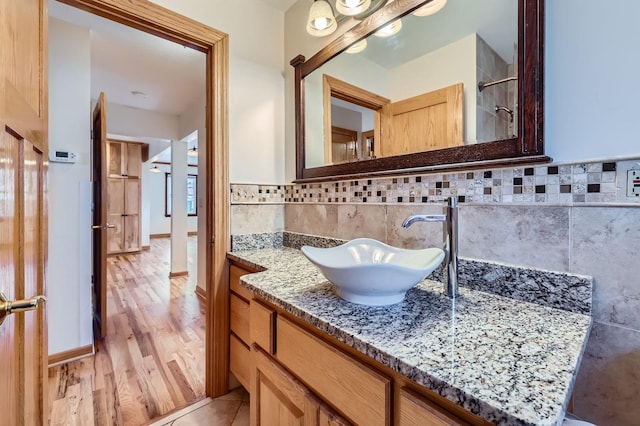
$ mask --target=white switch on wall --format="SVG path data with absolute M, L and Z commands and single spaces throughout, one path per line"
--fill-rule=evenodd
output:
M 628 170 L 627 175 L 627 197 L 640 197 L 640 170 Z

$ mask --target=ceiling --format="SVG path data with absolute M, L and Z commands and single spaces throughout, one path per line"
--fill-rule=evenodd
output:
M 261 0 L 265 3 L 269 4 L 279 10 L 286 12 L 293 4 L 297 2 L 297 0 Z
M 110 102 L 136 108 L 151 110 L 174 115 L 180 115 L 203 95 L 205 88 L 206 56 L 202 53 L 108 20 L 52 0 L 49 1 L 49 16 L 90 29 L 91 49 L 91 97 L 96 100 L 100 92 L 104 91 L 108 94 Z M 135 96 L 131 92 L 143 92 Z
M 481 37 L 508 63 L 512 63 L 514 52 L 514 43 L 517 43 L 518 32 L 517 19 L 518 13 L 517 2 L 510 0 L 456 0 L 447 2 L 444 8 L 434 15 L 426 17 L 417 17 L 410 15 L 403 18 L 403 27 L 395 37 L 381 38 L 372 36 L 368 38 L 368 46 L 362 54 L 370 60 L 386 68 L 390 69 L 443 47 L 473 33 L 477 33 Z

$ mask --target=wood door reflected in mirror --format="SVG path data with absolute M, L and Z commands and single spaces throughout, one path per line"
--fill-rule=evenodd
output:
M 355 174 L 368 174 L 406 168 L 425 168 L 446 164 L 505 159 L 510 163 L 545 161 L 542 139 L 542 78 L 543 0 L 459 0 L 449 3 L 435 15 L 424 17 L 413 16 L 411 12 L 427 3 L 423 0 L 395 0 L 332 42 L 306 62 L 300 55 L 291 62 L 296 69 L 296 102 L 297 176 L 299 180 Z M 343 105 L 339 101 L 370 109 L 375 119 L 372 154 L 366 155 L 362 137 L 363 127 L 358 128 L 357 161 L 336 164 L 330 152 L 332 126 L 343 127 L 332 119 Z M 377 30 L 400 19 L 403 23 L 400 32 L 390 37 L 376 37 Z M 366 50 L 352 54 L 345 49 L 364 38 L 368 41 Z
M 324 164 L 333 164 L 408 154 L 463 145 L 463 84 L 461 83 L 431 92 L 425 93 L 395 102 L 324 74 L 323 79 Z M 323 163 L 312 157 L 314 150 L 308 150 L 307 164 Z M 314 141 L 313 135 L 309 135 L 307 141 Z

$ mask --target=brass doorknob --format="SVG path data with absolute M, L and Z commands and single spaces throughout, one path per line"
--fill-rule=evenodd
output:
M 42 295 L 38 295 L 28 299 L 12 301 L 9 301 L 6 297 L 4 293 L 0 292 L 0 325 L 2 324 L 6 316 L 15 313 L 28 311 L 37 309 L 41 301 L 42 302 L 46 302 L 46 297 Z

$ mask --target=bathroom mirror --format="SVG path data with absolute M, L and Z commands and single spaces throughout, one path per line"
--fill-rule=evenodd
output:
M 495 165 L 551 161 L 544 155 L 542 135 L 542 72 L 543 0 L 450 0 L 443 9 L 431 16 L 415 16 L 411 13 L 430 2 L 422 0 L 395 0 L 361 22 L 306 61 L 300 56 L 291 61 L 296 70 L 296 159 L 298 181 L 365 175 L 476 167 L 481 163 Z M 382 38 L 373 33 L 401 17 L 402 29 L 391 37 Z M 362 51 L 351 54 L 353 44 L 366 39 L 367 47 Z

